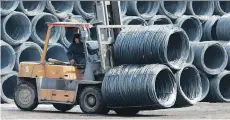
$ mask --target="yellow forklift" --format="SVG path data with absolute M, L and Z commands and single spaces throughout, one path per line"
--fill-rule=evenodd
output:
M 68 63 L 63 62 L 53 59 L 49 59 L 46 63 L 45 59 L 49 42 L 50 33 L 52 28 L 57 27 L 68 27 L 77 28 L 81 29 L 82 38 L 83 42 L 88 40 L 87 28 L 88 30 L 91 26 L 89 23 L 83 24 L 71 22 L 57 22 L 55 23 L 48 23 L 48 29 L 45 43 L 44 48 L 40 62 L 21 62 L 19 72 L 19 83 L 17 86 L 14 99 L 17 107 L 23 110 L 32 110 L 36 108 L 39 103 L 52 103 L 55 108 L 61 111 L 66 111 L 71 109 L 74 105 L 79 104 L 82 110 L 86 113 L 107 113 L 108 111 L 102 101 L 100 89 L 101 80 L 96 81 L 94 77 L 96 76 L 92 68 L 97 69 L 99 68 L 91 66 L 96 66 L 89 63 L 88 61 L 86 65 L 75 65 L 73 66 Z M 87 48 L 86 50 L 87 56 L 88 56 Z M 90 64 L 90 67 L 87 65 Z
M 22 110 L 29 111 L 33 110 L 40 104 L 52 104 L 58 110 L 63 112 L 72 109 L 76 105 L 80 105 L 81 110 L 85 113 L 94 114 L 107 114 L 110 110 L 103 101 L 101 93 L 101 85 L 105 74 L 113 65 L 112 50 L 110 46 L 114 41 L 116 36 L 122 28 L 127 26 L 117 25 L 112 26 L 108 25 L 108 18 L 104 19 L 109 15 L 97 14 L 95 22 L 102 25 L 97 25 L 97 30 L 98 40 L 96 41 L 89 40 L 88 30 L 93 26 L 87 23 L 82 24 L 74 22 L 62 22 L 48 23 L 48 28 L 46 36 L 45 43 L 41 59 L 39 62 L 21 62 L 18 75 L 18 84 L 15 90 L 15 95 L 14 99 L 16 106 Z M 80 29 L 82 39 L 85 52 L 86 60 L 86 64 L 82 65 L 78 64 L 72 65 L 67 62 L 60 61 L 50 58 L 46 58 L 47 49 L 49 44 L 49 40 L 52 28 L 54 27 L 75 28 Z M 96 2 L 96 13 L 105 13 L 106 7 L 100 2 Z M 112 2 L 111 4 L 117 6 L 113 8 L 115 8 L 119 5 L 118 2 Z M 98 51 L 91 54 L 88 50 L 89 48 L 94 51 Z M 116 15 L 111 17 L 118 19 L 114 21 L 119 21 L 120 17 L 116 17 Z M 114 13 L 119 15 L 119 11 Z M 134 114 L 139 111 L 134 111 Z

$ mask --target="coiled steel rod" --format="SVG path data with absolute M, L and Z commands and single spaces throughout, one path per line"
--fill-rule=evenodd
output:
M 199 72 L 195 66 L 193 65 L 187 65 L 179 71 L 177 72 L 175 76 L 177 80 L 178 94 L 175 105 L 178 106 L 183 106 L 190 105 L 194 104 L 199 101 L 202 94 L 202 88 L 201 79 L 199 73 Z
M 224 70 L 227 64 L 228 56 L 227 58 L 227 53 L 223 46 L 218 42 L 214 41 L 206 41 L 202 42 L 195 42 L 191 43 L 191 44 L 193 48 L 195 53 L 194 56 L 194 60 L 193 64 L 202 71 L 208 74 L 213 75 L 219 74 L 220 72 Z
M 156 63 L 165 64 L 169 66 L 174 69 L 180 69 L 185 64 L 188 57 L 189 51 L 189 45 L 188 38 L 186 34 L 181 28 L 171 25 L 153 25 L 151 26 L 144 26 L 132 27 L 124 29 L 120 32 L 116 39 L 114 46 L 114 53 L 117 64 L 147 64 Z
M 150 106 L 150 109 L 162 108 L 166 108 L 170 107 L 174 104 L 176 97 L 177 92 L 176 87 L 176 82 L 173 74 L 167 66 L 158 64 L 153 64 L 149 65 L 124 65 L 115 67 L 108 71 L 105 76 L 102 85 L 102 94 L 103 98 L 108 105 L 112 107 L 128 107 L 132 106 L 143 107 Z

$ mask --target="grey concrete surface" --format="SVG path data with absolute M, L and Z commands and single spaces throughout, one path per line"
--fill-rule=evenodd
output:
M 202 102 L 190 107 L 178 108 L 173 108 L 160 110 L 142 111 L 136 116 L 128 117 L 117 116 L 114 111 L 110 111 L 108 115 L 95 115 L 83 114 L 80 109 L 79 106 L 74 107 L 72 110 L 66 113 L 61 113 L 55 109 L 52 105 L 40 105 L 33 111 L 22 111 L 17 108 L 14 104 L 1 104 L 1 118 L 4 119 L 230 119 L 230 103 L 204 103 Z

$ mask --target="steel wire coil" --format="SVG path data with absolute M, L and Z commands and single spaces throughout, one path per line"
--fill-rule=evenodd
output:
M 160 14 L 165 15 L 171 19 L 176 19 L 183 15 L 185 13 L 187 5 L 187 1 L 161 1 L 160 3 L 160 7 L 159 12 Z
M 1 40 L 0 39 L 1 54 L 1 75 L 6 74 L 12 71 L 14 67 L 16 58 L 15 53 L 15 52 L 12 46 L 11 46 L 5 42 Z
M 214 1 L 215 7 L 215 13 L 218 15 L 223 15 L 229 13 L 230 13 L 230 1 Z
M 182 16 L 175 21 L 175 24 L 182 28 L 186 33 L 188 36 L 190 41 L 200 41 L 201 38 L 203 33 L 202 26 L 202 24 L 198 18 L 193 16 L 186 16 L 184 15 Z
M 163 15 L 154 15 L 153 17 L 148 20 L 148 25 L 157 25 L 170 24 L 174 24 L 172 22 L 167 16 Z
M 17 72 L 13 71 L 9 73 L 4 75 L 1 75 L 1 83 L 0 87 L 1 91 L 1 102 L 10 103 L 14 103 L 14 91 L 17 85 L 17 82 L 18 76 Z
M 159 2 L 157 1 L 128 1 L 128 5 L 126 15 L 131 16 L 138 16 L 143 18 L 143 19 L 147 20 L 154 16 L 158 12 L 159 6 Z
M 189 54 L 188 58 L 186 62 L 189 64 L 192 64 L 194 60 L 194 51 L 192 47 L 190 45 L 189 50 Z
M 121 16 L 125 16 L 127 11 L 128 3 L 128 1 L 120 1 L 120 4 Z
M 3 18 L 1 22 L 1 36 L 4 41 L 11 45 L 18 45 L 28 40 L 31 34 L 31 23 L 29 19 L 24 13 L 20 12 L 11 12 L 11 13 Z
M 217 21 L 219 20 L 220 16 L 211 16 L 213 17 L 209 17 L 209 18 L 203 25 L 203 33 L 201 41 L 205 41 L 218 40 L 217 35 L 216 27 L 217 25 Z
M 133 16 L 127 16 L 123 17 L 122 21 L 123 19 L 123 24 L 126 25 L 141 25 L 146 26 L 147 24 L 147 22 L 143 19 L 141 17 Z
M 153 25 L 151 26 L 147 26 L 129 27 L 127 28 L 122 30 L 117 37 L 114 46 L 114 53 L 115 59 L 117 64 L 149 64 L 156 63 L 165 64 L 174 69 L 179 69 L 185 65 L 188 57 L 189 51 L 189 43 L 188 38 L 185 32 L 181 28 L 171 25 Z
M 228 58 L 227 65 L 225 69 L 228 70 L 230 70 L 230 43 L 226 41 L 220 41 L 221 44 L 225 49 L 227 53 Z
M 230 72 L 228 71 L 224 71 L 222 72 L 216 76 L 210 79 L 210 89 L 208 95 L 206 99 L 210 102 L 230 102 Z
M 208 94 L 210 87 L 209 80 L 207 76 L 205 75 L 206 74 L 200 71 L 199 72 L 201 78 L 202 88 L 202 94 L 200 99 L 198 100 L 200 101 L 204 100 Z
M 206 73 L 211 75 L 215 75 L 218 74 L 224 70 L 227 64 L 227 62 L 228 58 L 227 53 L 223 46 L 219 43 L 221 42 L 213 41 L 206 41 L 202 42 L 192 42 L 191 44 L 193 48 L 195 53 L 194 56 L 194 60 L 193 64 L 202 71 Z
M 11 13 L 18 7 L 19 1 L 1 1 L 1 7 L 0 8 L 1 16 L 3 16 L 7 15 Z
M 197 17 L 202 20 L 206 20 L 210 18 L 209 17 L 213 15 L 215 7 L 214 6 L 214 1 L 188 1 L 187 6 L 186 14 L 193 15 Z
M 218 40 L 222 40 L 229 41 L 230 39 L 230 29 L 229 31 L 230 25 L 230 21 L 229 23 L 230 19 L 230 14 L 226 14 L 226 15 L 221 16 L 217 22 L 216 28 L 216 32 Z
M 31 22 L 32 22 L 32 32 L 31 37 L 33 42 L 37 43 L 38 45 L 43 46 L 45 42 L 46 32 L 47 34 L 48 26 L 45 24 L 48 22 L 59 22 L 58 18 L 55 16 L 49 13 L 43 13 L 39 15 L 38 15 L 33 18 Z M 51 31 L 49 43 L 55 43 L 59 40 L 60 36 L 60 34 L 61 28 L 59 27 L 53 27 Z
M 35 43 L 31 42 L 25 42 L 19 46 L 15 48 L 16 55 L 16 59 L 14 68 L 17 72 L 19 70 L 20 64 L 21 62 L 34 61 L 40 61 L 40 59 L 42 54 L 42 50 L 40 46 Z
M 175 74 L 176 80 L 177 80 L 177 84 L 178 92 L 176 101 L 175 105 L 178 106 L 183 106 L 192 105 L 196 103 L 200 100 L 202 93 L 202 87 L 201 80 L 198 69 L 193 65 L 187 65 L 185 66 Z
M 94 4 L 95 4 L 94 1 L 78 1 L 80 0 L 74 2 L 74 9 L 76 13 L 76 14 L 80 15 L 86 19 L 91 19 L 95 18 L 95 11 L 94 7 L 95 9 Z
M 108 105 L 112 107 L 130 107 L 135 106 L 141 109 L 145 109 L 142 107 L 150 106 L 150 109 L 165 108 L 171 107 L 174 103 L 176 98 L 177 91 L 176 86 L 176 81 L 172 72 L 167 66 L 158 64 L 153 64 L 149 65 L 126 65 L 118 66 L 113 68 L 107 72 L 102 83 L 102 94 L 103 98 Z
M 69 15 L 67 14 L 71 14 L 73 10 L 74 6 L 74 1 L 48 1 L 47 0 L 46 5 L 47 10 L 59 18 L 65 18 Z
M 54 43 L 56 44 L 49 45 L 47 52 L 46 59 L 47 62 L 49 58 L 55 59 L 60 61 L 67 62 L 69 61 L 67 55 L 67 49 L 65 47 L 58 43 Z
M 46 2 L 44 1 L 19 1 L 19 4 L 18 9 L 28 16 L 34 16 L 40 14 L 44 11 L 46 4 Z

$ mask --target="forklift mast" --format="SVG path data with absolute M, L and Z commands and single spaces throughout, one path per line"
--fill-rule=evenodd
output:
M 96 1 L 95 3 L 96 19 L 94 20 L 92 24 L 96 26 L 94 27 L 97 27 L 97 39 L 99 46 L 99 54 L 101 67 L 100 72 L 101 70 L 102 74 L 105 74 L 108 69 L 114 66 L 113 53 L 113 41 L 115 41 L 116 37 L 119 33 L 121 29 L 121 27 L 108 27 L 116 25 L 121 26 L 122 24 L 120 6 L 120 1 Z M 99 26 L 106 26 L 105 28 L 103 27 L 102 28 Z

